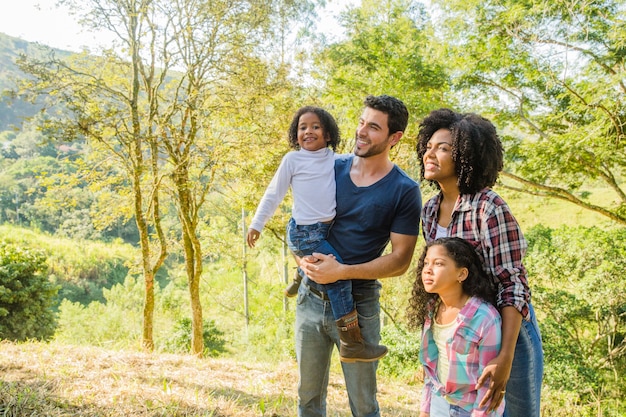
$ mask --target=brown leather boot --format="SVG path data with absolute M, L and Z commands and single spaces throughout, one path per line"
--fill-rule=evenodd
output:
M 340 340 L 340 360 L 347 363 L 360 362 L 373 362 L 385 356 L 387 352 L 386 346 L 380 345 L 372 345 L 363 340 L 358 322 L 357 310 L 356 309 L 351 312 L 340 319 L 335 321 L 339 332 Z
M 301 283 L 302 277 L 299 273 L 300 272 L 296 269 L 292 282 L 285 288 L 284 293 L 285 296 L 290 298 L 296 296 Z

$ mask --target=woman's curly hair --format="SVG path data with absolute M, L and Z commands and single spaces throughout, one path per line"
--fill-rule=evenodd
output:
M 458 113 L 446 108 L 432 111 L 420 124 L 416 148 L 420 165 L 420 174 L 422 181 L 424 177 L 424 166 L 423 157 L 426 152 L 428 143 L 435 132 L 441 129 L 447 129 L 451 131 L 452 147 L 452 159 L 455 164 L 455 171 L 458 179 L 457 183 L 461 194 L 471 194 L 494 185 L 503 166 L 503 147 L 494 125 L 487 119 L 477 114 L 471 113 Z M 436 186 L 439 190 L 439 184 L 435 181 L 430 181 Z
M 334 118 L 330 113 L 323 109 L 315 106 L 304 106 L 295 113 L 288 131 L 288 139 L 291 148 L 298 150 L 300 149 L 297 136 L 298 132 L 299 120 L 302 115 L 308 113 L 314 113 L 319 117 L 321 126 L 324 130 L 325 135 L 329 140 L 326 147 L 330 146 L 335 152 L 340 142 L 340 131 Z
M 443 246 L 446 250 L 448 255 L 454 262 L 457 267 L 468 269 L 468 276 L 462 283 L 463 292 L 468 295 L 478 297 L 494 305 L 496 301 L 496 285 L 494 281 L 485 271 L 480 257 L 470 242 L 459 237 L 445 237 L 437 239 L 426 245 L 419 259 L 407 312 L 407 320 L 410 329 L 417 329 L 422 327 L 426 318 L 433 310 L 435 303 L 439 298 L 439 294 L 426 292 L 422 280 L 422 272 L 424 268 L 424 259 L 429 248 L 438 245 Z

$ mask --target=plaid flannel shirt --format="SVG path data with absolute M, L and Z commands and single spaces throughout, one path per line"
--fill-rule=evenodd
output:
M 530 292 L 527 281 L 527 273 L 522 261 L 527 248 L 527 243 L 517 222 L 504 200 L 497 193 L 487 188 L 478 193 L 459 195 L 452 213 L 452 219 L 447 228 L 448 236 L 463 238 L 471 243 L 481 257 L 487 273 L 493 277 L 498 287 L 497 306 L 500 310 L 506 306 L 514 306 L 521 314 L 524 319 L 529 320 Z M 427 243 L 433 241 L 436 235 L 439 209 L 442 195 L 438 194 L 428 201 L 422 210 L 422 224 L 424 237 Z
M 434 303 L 431 303 L 430 313 L 425 322 L 422 332 L 422 345 L 420 351 L 420 360 L 425 370 L 425 382 L 422 392 L 421 411 L 429 413 L 432 394 L 436 392 L 450 403 L 466 410 L 472 417 L 501 416 L 504 410 L 504 402 L 492 413 L 486 413 L 487 405 L 480 409 L 478 406 L 488 390 L 488 382 L 476 390 L 475 386 L 487 363 L 498 355 L 501 345 L 501 318 L 497 310 L 490 304 L 476 297 L 472 297 L 460 311 L 456 318 L 456 328 L 452 337 L 447 344 L 447 352 L 449 363 L 449 370 L 446 386 L 442 385 L 437 376 L 437 366 L 439 354 L 431 329 Z

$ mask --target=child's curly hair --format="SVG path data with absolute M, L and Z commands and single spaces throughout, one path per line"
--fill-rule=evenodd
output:
M 416 148 L 420 165 L 420 178 L 424 180 L 424 169 L 423 157 L 426 152 L 428 142 L 436 131 L 443 129 L 450 129 L 452 142 L 452 159 L 455 164 L 455 170 L 458 180 L 457 184 L 461 194 L 473 194 L 483 189 L 494 185 L 503 166 L 503 151 L 502 144 L 495 127 L 488 119 L 473 113 L 458 113 L 446 108 L 432 111 L 420 124 Z M 435 181 L 430 181 L 436 186 L 439 190 L 439 184 Z
M 321 125 L 324 130 L 325 135 L 329 140 L 326 147 L 330 146 L 335 152 L 340 142 L 340 132 L 337 124 L 334 118 L 330 113 L 323 109 L 315 106 L 304 106 L 297 111 L 293 118 L 288 131 L 288 139 L 291 148 L 298 150 L 300 149 L 297 136 L 298 130 L 299 120 L 302 115 L 306 113 L 314 113 L 319 117 Z
M 424 268 L 424 260 L 427 252 L 430 247 L 439 245 L 445 248 L 449 257 L 453 260 L 456 266 L 468 269 L 468 276 L 462 283 L 463 292 L 470 296 L 477 296 L 494 305 L 496 301 L 496 283 L 485 271 L 481 259 L 470 242 L 458 237 L 444 237 L 427 244 L 420 257 L 416 271 L 416 277 L 414 282 L 407 312 L 407 320 L 410 329 L 417 329 L 421 327 L 427 317 L 432 311 L 436 302 L 439 298 L 439 294 L 426 292 L 422 280 L 422 272 Z

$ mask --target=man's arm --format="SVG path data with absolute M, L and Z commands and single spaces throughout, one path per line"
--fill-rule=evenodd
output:
M 366 263 L 351 265 L 341 264 L 335 260 L 333 256 L 326 255 L 318 253 L 313 254 L 314 259 L 304 257 L 299 264 L 307 276 L 314 281 L 320 284 L 327 284 L 346 279 L 368 279 L 373 280 L 381 278 L 397 276 L 401 275 L 409 268 L 417 240 L 417 236 L 392 233 L 390 234 L 391 252 Z

